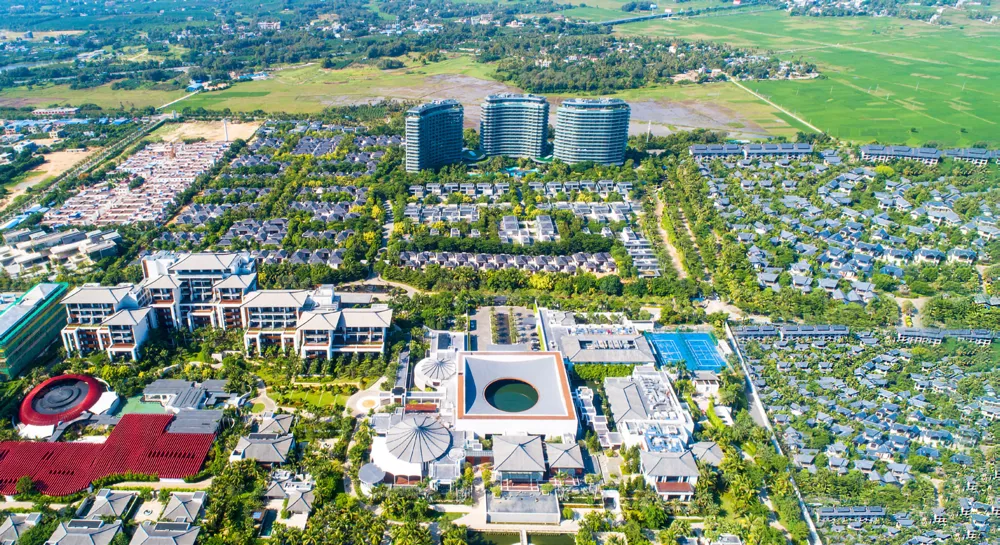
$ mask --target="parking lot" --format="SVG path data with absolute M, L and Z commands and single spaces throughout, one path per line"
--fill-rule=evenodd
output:
M 483 307 L 470 317 L 470 342 L 473 350 L 490 351 L 516 351 L 539 350 L 539 337 L 537 329 L 537 321 L 533 312 L 524 307 L 497 306 L 499 307 Z M 495 315 L 496 333 L 493 332 Z

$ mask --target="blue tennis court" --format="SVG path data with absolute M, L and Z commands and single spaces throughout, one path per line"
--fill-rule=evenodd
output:
M 660 365 L 668 364 L 683 360 L 690 371 L 713 371 L 717 372 L 725 368 L 727 364 L 718 351 L 715 341 L 709 333 L 690 332 L 686 333 L 676 332 L 674 333 L 661 333 L 647 334 L 647 338 L 654 351 Z

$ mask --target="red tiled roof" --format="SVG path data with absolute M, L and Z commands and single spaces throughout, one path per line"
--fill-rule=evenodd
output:
M 32 478 L 40 492 L 53 496 L 67 495 L 84 489 L 93 481 L 106 476 L 130 472 L 139 474 L 156 475 L 162 478 L 183 478 L 197 473 L 203 464 L 214 439 L 214 434 L 182 434 L 166 433 L 167 426 L 173 419 L 173 415 L 150 415 L 131 414 L 123 416 L 104 444 L 79 443 L 17 442 L 0 442 L 0 494 L 14 495 L 17 480 L 26 475 Z
M 694 489 L 690 483 L 684 482 L 656 482 L 656 488 L 658 493 L 663 494 L 681 495 L 686 494 L 694 494 Z
M 23 401 L 19 409 L 19 420 L 27 424 L 44 426 L 72 420 L 93 406 L 98 400 L 104 391 L 103 385 L 92 377 L 73 374 L 69 374 L 49 378 L 32 389 Z M 49 389 L 49 387 L 60 382 L 83 382 L 87 384 L 88 390 L 85 396 L 77 403 L 62 412 L 54 414 L 43 414 L 36 411 L 33 404 L 35 399 Z

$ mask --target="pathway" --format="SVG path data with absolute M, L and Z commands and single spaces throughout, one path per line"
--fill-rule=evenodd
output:
M 266 386 L 262 386 L 257 389 L 258 396 L 250 400 L 252 404 L 261 403 L 264 407 L 264 411 L 269 411 L 274 412 L 277 408 L 277 404 L 268 395 Z
M 663 242 L 666 248 L 674 267 L 678 274 L 680 280 L 687 278 L 688 274 L 682 263 L 680 254 L 676 247 L 670 241 L 668 235 L 662 224 L 662 220 L 664 209 L 664 203 L 657 192 L 654 197 L 656 202 L 655 211 L 658 231 Z
M 346 403 L 346 410 L 350 411 L 351 415 L 355 417 L 363 416 L 368 414 L 369 410 L 376 408 L 378 405 L 378 398 L 381 391 L 381 385 L 388 379 L 383 376 L 368 388 L 363 390 L 360 390 L 349 397 Z
M 199 93 L 201 91 L 195 91 L 184 96 L 167 103 L 157 108 L 159 110 L 161 110 L 186 99 L 190 97 Z
M 113 485 L 112 488 L 119 489 L 150 488 L 154 490 L 165 489 L 202 490 L 206 490 L 210 488 L 214 479 L 211 477 L 201 481 L 190 483 L 186 482 L 166 481 L 147 482 L 141 481 L 127 481 L 119 483 Z
M 729 81 L 743 90 L 768 104 L 778 110 L 782 112 L 816 132 L 821 133 L 826 132 L 809 123 L 800 117 L 787 110 L 756 92 L 751 90 L 735 79 L 729 78 Z
M 404 290 L 410 298 L 417 294 L 425 294 L 430 293 L 403 283 L 394 281 L 386 280 L 380 276 L 371 276 L 364 280 L 359 280 L 343 284 L 342 286 L 360 285 L 383 286 L 389 286 Z M 384 294 L 372 294 L 376 296 Z

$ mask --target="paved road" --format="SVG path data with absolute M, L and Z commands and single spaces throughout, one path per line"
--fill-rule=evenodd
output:
M 250 400 L 252 404 L 261 403 L 264 407 L 264 411 L 275 411 L 277 408 L 277 404 L 268 396 L 266 387 L 259 387 L 257 390 L 258 396 Z
M 346 402 L 346 410 L 350 412 L 353 417 L 360 417 L 368 414 L 369 409 L 375 407 L 364 407 L 360 404 L 366 399 L 377 398 L 381 390 L 381 386 L 387 379 L 383 376 L 376 381 L 373 385 L 366 389 L 356 392 L 350 396 Z
M 111 487 L 117 489 L 142 488 L 148 488 L 156 490 L 163 489 L 205 490 L 211 487 L 213 480 L 211 477 L 202 481 L 192 483 L 173 481 L 159 481 L 155 482 L 129 481 L 115 484 Z

